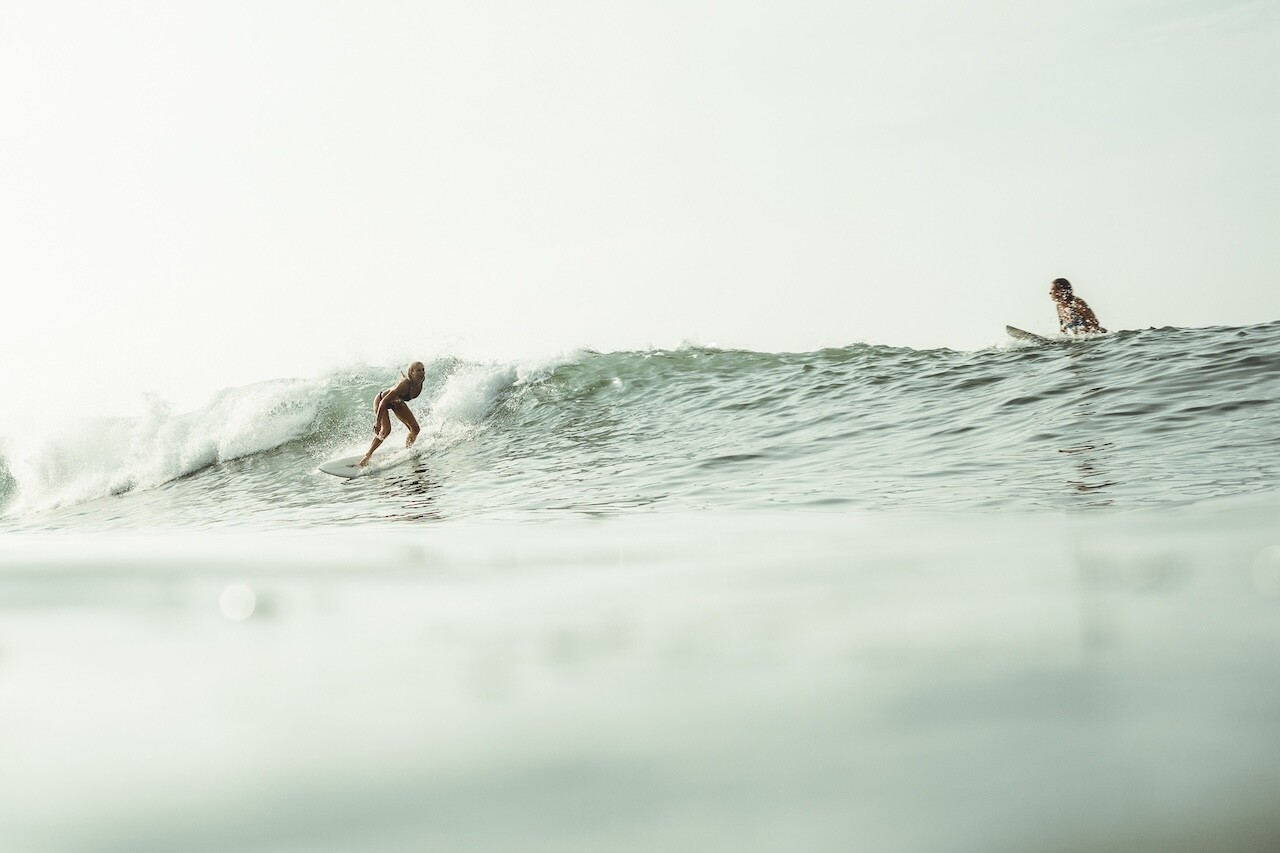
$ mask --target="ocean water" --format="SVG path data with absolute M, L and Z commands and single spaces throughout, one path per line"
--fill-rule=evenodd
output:
M 530 364 L 433 360 L 416 411 L 424 432 L 409 452 L 399 423 L 366 476 L 347 481 L 318 472 L 317 464 L 367 447 L 373 395 L 398 377 L 396 364 L 225 389 L 190 411 L 153 399 L 139 417 L 86 420 L 0 440 L 0 848 L 7 850 L 772 850 L 989 851 L 1280 850 L 1280 322 L 1241 328 L 1157 329 L 965 352 L 859 345 L 800 354 L 701 349 L 574 354 Z

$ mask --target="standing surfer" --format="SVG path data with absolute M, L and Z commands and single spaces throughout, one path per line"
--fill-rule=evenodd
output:
M 407 375 L 402 373 L 402 378 L 394 387 L 381 391 L 374 400 L 375 413 L 374 438 L 368 451 L 359 463 L 361 467 L 367 466 L 374 452 L 390 434 L 390 412 L 394 412 L 401 422 L 405 424 L 409 431 L 405 446 L 410 447 L 416 439 L 420 431 L 419 424 L 406 402 L 416 398 L 421 392 L 425 377 L 425 365 L 421 362 L 414 362 L 409 366 Z
M 1095 314 L 1084 300 L 1073 295 L 1071 283 L 1065 278 L 1056 278 L 1052 284 L 1050 294 L 1055 303 L 1060 323 L 1060 331 L 1064 334 L 1105 333 L 1106 329 L 1102 328 Z

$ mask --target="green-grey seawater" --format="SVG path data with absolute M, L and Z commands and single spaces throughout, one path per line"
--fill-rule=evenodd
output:
M 538 366 L 434 362 L 417 409 L 425 430 L 416 452 L 381 450 L 371 474 L 348 482 L 315 471 L 317 463 L 367 446 L 373 394 L 396 377 L 394 367 L 227 389 L 193 412 L 155 404 L 143 417 L 82 424 L 61 435 L 4 437 L 0 486 L 0 849 L 18 851 L 337 851 L 502 850 L 1247 851 L 1280 849 L 1280 689 L 1280 323 L 1237 329 L 1168 329 L 967 353 L 861 346 L 803 354 L 686 351 L 580 354 Z
M 78 423 L 66 433 L 4 443 L 0 494 L 11 529 L 144 530 L 175 526 L 287 529 L 323 524 L 392 521 L 561 518 L 704 509 L 939 509 L 954 510 L 1131 509 L 1170 506 L 1273 490 L 1280 470 L 1280 322 L 1247 328 L 1157 329 L 1042 345 L 960 352 L 859 345 L 798 355 L 693 349 L 670 352 L 586 353 L 536 366 L 439 361 L 429 365 L 427 388 L 414 406 L 425 429 L 415 454 L 394 453 L 406 432 L 398 423 L 371 476 L 345 484 L 315 470 L 324 459 L 363 452 L 371 433 L 373 396 L 397 377 L 394 369 L 353 371 L 309 380 L 281 380 L 225 390 L 196 411 L 175 412 L 159 401 L 142 417 Z

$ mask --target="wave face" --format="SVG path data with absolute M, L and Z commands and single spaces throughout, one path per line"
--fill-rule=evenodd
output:
M 7 526 L 309 525 L 382 519 L 610 515 L 667 509 L 728 508 L 1051 510 L 1177 505 L 1274 490 L 1280 468 L 1280 322 L 1243 328 L 1149 329 L 1097 338 L 963 352 L 860 345 L 801 354 L 763 353 L 694 348 L 672 351 L 585 353 L 544 365 L 479 365 L 448 359 L 431 363 L 423 395 L 412 405 L 424 427 L 417 454 L 380 449 L 375 474 L 347 483 L 314 471 L 325 458 L 362 452 L 370 435 L 372 398 L 397 372 L 362 368 L 311 380 L 278 380 L 225 390 L 196 411 L 180 413 L 158 400 L 142 418 L 86 421 L 67 433 L 0 444 L 0 497 Z M 404 428 L 397 423 L 387 447 L 403 442 Z

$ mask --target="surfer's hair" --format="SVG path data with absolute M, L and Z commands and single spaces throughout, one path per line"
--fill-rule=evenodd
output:
M 1064 278 L 1057 278 L 1052 283 L 1052 287 L 1054 291 L 1069 294 L 1072 292 L 1072 287 L 1069 281 Z

